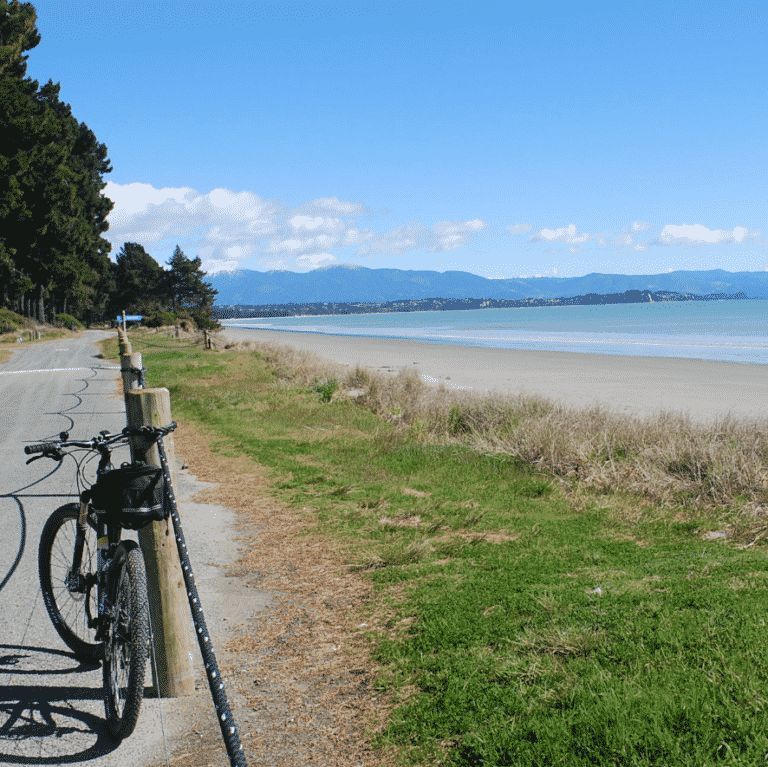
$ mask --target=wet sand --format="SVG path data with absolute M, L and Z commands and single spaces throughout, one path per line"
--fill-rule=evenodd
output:
M 518 393 L 537 393 L 579 407 L 600 403 L 618 412 L 643 417 L 665 409 L 688 413 L 694 421 L 706 422 L 729 412 L 741 420 L 768 419 L 768 366 L 703 360 L 502 349 L 435 344 L 414 340 L 371 338 L 237 328 L 225 328 L 221 335 L 234 341 L 254 341 L 288 345 L 352 367 L 358 364 L 382 372 L 394 373 L 405 368 L 417 370 L 427 384 L 438 385 L 442 382 L 447 388 Z

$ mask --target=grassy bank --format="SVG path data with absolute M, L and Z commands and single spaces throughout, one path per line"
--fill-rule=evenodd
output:
M 331 533 L 347 547 L 349 565 L 376 586 L 376 599 L 354 618 L 360 632 L 349 639 L 367 647 L 378 667 L 377 686 L 391 714 L 372 735 L 379 753 L 407 763 L 459 765 L 706 765 L 718 763 L 762 764 L 768 753 L 768 674 L 763 655 L 768 569 L 763 542 L 768 444 L 766 425 L 725 421 L 700 427 L 666 413 L 648 422 L 617 418 L 604 412 L 567 410 L 540 398 L 479 398 L 425 388 L 414 374 L 386 378 L 268 345 L 215 351 L 153 334 L 133 333 L 133 351 L 142 351 L 150 385 L 170 389 L 175 419 L 195 421 L 219 437 L 214 449 L 229 454 L 245 454 L 274 471 L 280 498 L 304 513 L 318 532 Z M 116 342 L 109 341 L 104 354 L 116 356 Z
M 69 329 L 40 324 L 7 309 L 0 309 L 0 364 L 7 362 L 22 343 L 33 343 L 41 341 L 48 341 L 73 335 Z M 35 331 L 41 332 L 41 338 L 37 340 Z

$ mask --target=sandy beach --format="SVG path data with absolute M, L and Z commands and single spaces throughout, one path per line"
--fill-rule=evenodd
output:
M 353 367 L 357 364 L 382 372 L 394 373 L 403 368 L 416 369 L 427 384 L 438 385 L 441 381 L 448 388 L 488 391 L 537 393 L 580 407 L 599 403 L 621 413 L 645 416 L 664 408 L 689 413 L 693 421 L 706 422 L 729 412 L 743 420 L 768 418 L 768 366 L 702 360 L 501 349 L 434 344 L 411 340 L 371 338 L 237 328 L 225 328 L 221 335 L 233 341 L 251 341 L 289 345 Z

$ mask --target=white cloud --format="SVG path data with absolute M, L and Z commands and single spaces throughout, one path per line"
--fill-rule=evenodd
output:
M 569 226 L 557 229 L 556 230 L 543 228 L 530 237 L 529 242 L 551 241 L 549 242 L 560 241 L 572 244 L 580 244 L 588 241 L 593 235 L 585 234 L 578 235 L 576 224 L 570 224 Z
M 179 243 L 189 255 L 204 258 L 203 268 L 210 272 L 234 268 L 245 259 L 258 256 L 262 264 L 285 266 L 294 262 L 298 268 L 317 268 L 337 259 L 328 252 L 333 248 L 359 246 L 358 256 L 376 252 L 397 255 L 419 247 L 437 251 L 452 250 L 465 244 L 470 237 L 489 225 L 478 218 L 466 221 L 439 221 L 430 230 L 418 221 L 379 234 L 369 229 L 360 229 L 350 217 L 369 213 L 364 204 L 331 197 L 315 199 L 291 209 L 277 201 L 266 200 L 249 191 L 235 192 L 221 187 L 204 194 L 188 187 L 156 189 L 149 184 L 135 183 L 122 185 L 111 182 L 107 186 L 104 193 L 116 203 L 109 217 L 110 227 L 107 237 L 118 250 L 124 242 L 138 242 L 146 247 Z
M 463 246 L 472 235 L 488 227 L 490 225 L 479 218 L 464 222 L 444 221 L 437 222 L 430 230 L 419 222 L 413 222 L 399 227 L 391 231 L 370 236 L 367 243 L 357 250 L 359 255 L 367 255 L 376 252 L 392 255 L 398 255 L 417 248 L 426 248 L 433 252 L 447 251 Z
M 527 233 L 532 232 L 534 228 L 532 225 L 524 223 L 519 223 L 514 225 L 507 227 L 507 232 L 512 235 L 517 234 L 523 233 Z
M 375 237 L 375 233 L 369 229 L 361 230 L 354 228 L 350 228 L 345 233 L 344 238 L 341 244 L 342 247 L 354 245 L 358 245 Z
M 118 248 L 126 241 L 138 242 L 146 246 L 172 239 L 186 242 L 192 240 L 198 249 L 208 245 L 221 254 L 226 246 L 250 244 L 254 237 L 268 236 L 281 228 L 279 220 L 285 216 L 285 207 L 273 201 L 267 201 L 250 192 L 235 193 L 221 188 L 202 194 L 188 187 L 155 189 L 151 185 L 136 183 L 122 185 L 110 182 L 103 192 L 116 203 L 108 218 L 111 227 L 105 236 Z
M 159 205 L 168 200 L 173 200 L 179 203 L 183 203 L 187 197 L 198 194 L 190 187 L 156 189 L 149 184 L 138 183 L 138 182 L 122 185 L 108 181 L 103 193 L 116 204 L 109 216 L 112 224 L 117 225 L 121 221 L 143 210 L 150 204 Z
M 469 221 L 463 222 L 442 221 L 435 224 L 432 229 L 431 236 L 430 250 L 435 251 L 444 251 L 454 249 L 465 244 L 469 236 L 488 227 L 487 223 L 479 219 L 474 219 Z
M 155 188 L 145 183 L 117 184 L 109 181 L 104 192 L 116 204 L 109 216 L 110 230 L 105 234 L 116 252 L 125 242 L 139 242 L 164 263 L 177 243 L 190 257 L 200 256 L 208 273 L 236 268 L 248 259 L 258 259 L 259 268 L 312 269 L 349 260 L 351 253 L 343 257 L 334 249 L 353 248 L 357 257 L 378 254 L 398 256 L 413 250 L 448 252 L 494 236 L 489 223 L 477 217 L 469 220 L 440 220 L 430 226 L 416 220 L 382 233 L 359 226 L 354 217 L 372 214 L 362 203 L 331 197 L 317 198 L 291 208 L 278 200 L 267 200 L 250 191 L 237 192 L 220 187 L 203 194 L 190 187 Z M 743 244 L 760 237 L 760 233 L 738 225 L 732 231 L 706 228 L 703 224 L 654 226 L 655 234 L 647 233 L 652 224 L 637 219 L 620 231 L 583 233 L 574 222 L 565 227 L 536 227 L 524 222 L 505 227 L 509 235 L 527 234 L 527 244 L 542 243 L 547 254 L 580 253 L 588 242 L 620 252 L 646 251 L 651 245 L 666 246 L 675 244 L 691 247 L 725 243 Z
M 321 217 L 295 216 L 289 221 L 294 228 L 298 229 L 302 227 L 310 230 L 314 230 L 323 224 L 325 218 Z
M 342 201 L 336 197 L 329 198 L 320 198 L 304 204 L 297 208 L 297 212 L 306 214 L 311 213 L 323 213 L 349 217 L 362 215 L 368 211 L 361 203 Z
M 357 253 L 361 255 L 367 255 L 374 252 L 379 252 L 390 255 L 399 255 L 407 251 L 415 249 L 421 245 L 425 237 L 425 227 L 419 222 L 403 225 L 392 231 L 375 235 L 368 244 L 359 248 Z
M 747 238 L 753 239 L 760 236 L 760 232 L 750 232 L 747 228 L 738 226 L 732 231 L 722 230 L 712 230 L 701 224 L 693 224 L 671 225 L 667 224 L 658 236 L 651 244 L 664 246 L 671 245 L 681 245 L 688 247 L 716 244 L 741 243 Z
M 332 265 L 337 262 L 336 257 L 328 253 L 320 253 L 316 254 L 304 255 L 296 259 L 296 265 L 302 268 L 314 269 Z
M 300 255 L 316 251 L 320 248 L 331 248 L 337 245 L 340 237 L 332 235 L 317 235 L 319 236 L 302 238 L 298 237 L 293 237 L 285 239 L 275 239 L 264 247 L 264 252 L 270 254 Z

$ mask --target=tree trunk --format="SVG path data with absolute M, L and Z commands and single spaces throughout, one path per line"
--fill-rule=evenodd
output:
M 37 307 L 37 321 L 41 324 L 45 322 L 44 290 L 41 284 L 38 286 Z

